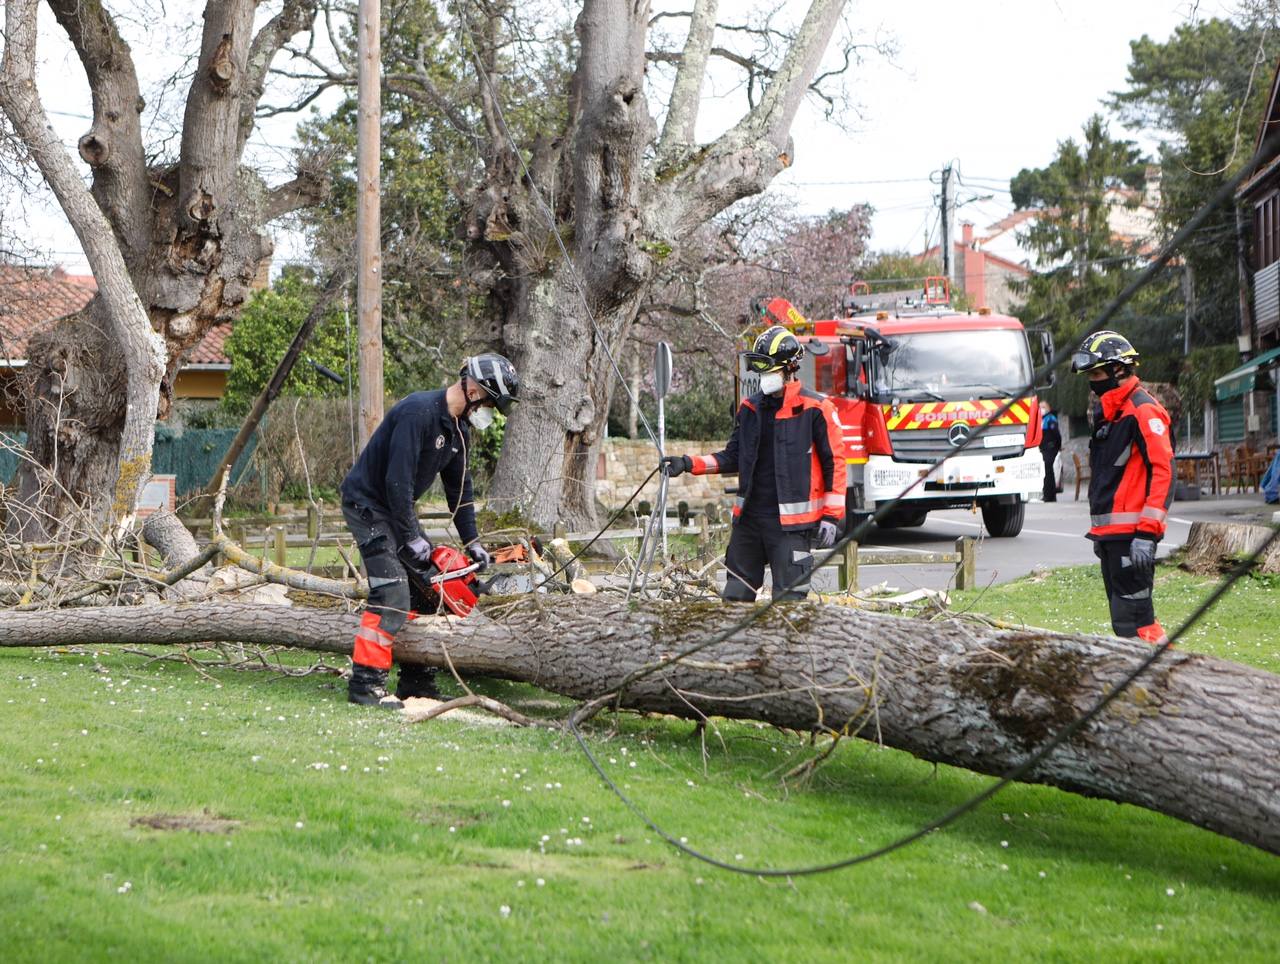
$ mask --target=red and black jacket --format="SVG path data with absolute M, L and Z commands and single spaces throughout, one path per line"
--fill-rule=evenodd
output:
M 804 389 L 798 380 L 786 384 L 781 405 L 775 416 L 773 437 L 780 523 L 784 529 L 799 530 L 813 528 L 823 517 L 838 523 L 845 514 L 846 472 L 842 433 L 832 403 L 823 395 Z M 693 475 L 738 473 L 740 481 L 733 511 L 735 520 L 740 516 L 752 484 L 760 438 L 760 407 L 763 396 L 758 393 L 743 401 L 737 412 L 734 430 L 724 450 L 711 455 L 691 457 Z
M 1158 540 L 1165 533 L 1167 510 L 1172 502 L 1173 460 L 1170 418 L 1165 409 L 1144 390 L 1136 377 L 1131 377 L 1119 386 L 1104 394 L 1095 408 L 1094 430 L 1090 445 L 1091 476 L 1089 497 L 1092 520 L 1089 538 L 1097 540 L 1127 538 L 1139 535 Z

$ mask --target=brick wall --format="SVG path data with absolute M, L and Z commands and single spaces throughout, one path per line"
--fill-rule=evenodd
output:
M 597 470 L 597 498 L 608 508 L 620 507 L 657 463 L 656 449 L 649 441 L 609 438 L 604 442 Z M 736 485 L 737 476 L 706 475 L 697 477 L 687 473 L 670 481 L 668 501 L 673 508 L 680 500 L 699 507 L 709 501 L 731 504 L 733 497 L 724 493 L 725 485 Z M 724 447 L 724 442 L 707 442 L 667 440 L 666 451 L 672 454 L 704 455 L 718 451 Z M 658 476 L 654 476 L 637 499 L 655 500 L 658 488 Z

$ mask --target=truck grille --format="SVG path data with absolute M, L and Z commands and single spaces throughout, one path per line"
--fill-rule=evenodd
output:
M 933 462 L 951 453 L 954 449 L 948 438 L 949 429 L 916 429 L 901 431 L 889 431 L 889 436 L 894 458 L 899 461 L 910 462 Z M 1022 455 L 1024 449 L 1025 429 L 1020 426 L 991 426 L 988 434 L 999 435 L 1020 435 L 1023 441 L 1018 444 L 995 447 L 985 447 L 979 442 L 966 449 L 966 453 L 983 454 L 998 458 Z

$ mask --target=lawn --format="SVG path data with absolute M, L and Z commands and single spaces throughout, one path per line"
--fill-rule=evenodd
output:
M 1280 956 L 1280 859 L 1149 812 L 1038 787 L 1013 787 L 948 829 L 870 865 L 826 876 L 771 881 L 725 873 L 677 855 L 627 812 L 596 778 L 570 738 L 548 731 L 519 730 L 448 718 L 419 726 L 344 703 L 342 683 L 331 675 L 240 671 L 102 649 L 96 652 L 0 651 L 0 745 L 4 816 L 0 829 L 0 926 L 7 960 L 599 960 L 605 957 L 664 961 L 913 959 L 1154 960 L 1218 958 L 1271 961 Z M 819 863 L 885 842 L 958 803 L 990 780 L 862 743 L 845 744 L 808 786 L 782 786 L 778 774 L 811 752 L 797 737 L 752 725 L 723 723 L 704 748 L 687 723 L 631 716 L 598 722 L 591 739 L 606 766 L 661 824 L 698 847 L 744 867 Z M 1087 567 L 962 596 L 960 603 L 1003 618 L 1059 628 L 1102 630 L 1100 586 Z M 1273 584 L 1253 579 L 1184 645 L 1278 669 Z M 1161 567 L 1156 601 L 1166 626 L 1192 607 L 1208 582 Z M 554 714 L 560 702 L 530 688 L 491 681 L 483 689 L 530 713 Z

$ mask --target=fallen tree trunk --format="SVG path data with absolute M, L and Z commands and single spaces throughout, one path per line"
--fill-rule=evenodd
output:
M 633 683 L 622 695 L 621 705 L 697 719 L 703 715 L 755 719 L 799 730 L 848 731 L 928 759 L 991 774 L 1006 773 L 1063 726 L 1081 714 L 1150 652 L 1146 644 L 1111 638 L 993 629 L 960 621 L 933 623 L 805 602 L 776 608 L 726 642 Z M 1027 779 L 1083 794 L 1136 804 L 1280 854 L 1280 676 L 1212 657 L 1172 651 L 1093 723 L 1042 763 Z M 616 596 L 501 602 L 501 619 L 419 619 L 395 641 L 400 660 L 444 665 L 444 647 L 459 671 L 525 681 L 578 700 L 600 697 L 631 673 L 731 625 L 746 609 L 717 603 L 628 605 Z M 357 617 L 345 612 L 224 603 L 0 613 L 0 645 L 9 647 L 231 641 L 292 646 L 337 653 L 350 652 Z

